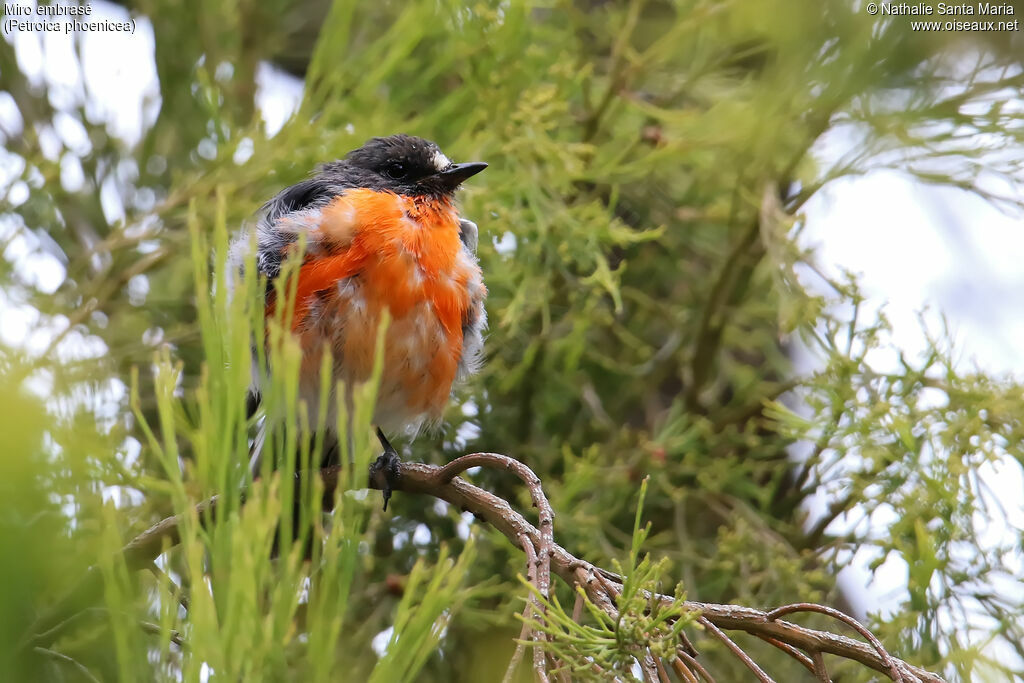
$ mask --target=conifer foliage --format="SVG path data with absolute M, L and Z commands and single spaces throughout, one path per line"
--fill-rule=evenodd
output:
M 139 136 L 115 127 L 94 83 L 119 77 L 96 69 L 81 38 L 72 43 L 78 72 L 62 82 L 26 66 L 24 37 L 0 41 L 2 303 L 5 329 L 24 319 L 26 334 L 0 334 L 0 671 L 4 680 L 469 681 L 511 679 L 604 680 L 779 680 L 1024 677 L 1020 540 L 993 543 L 985 527 L 1006 520 L 980 474 L 1024 464 L 1024 388 L 1016 380 L 964 371 L 948 338 L 934 338 L 923 356 L 899 355 L 886 316 L 866 304 L 855 279 L 827 279 L 799 238 L 807 202 L 834 181 L 886 169 L 981 196 L 1008 211 L 1021 209 L 1021 193 L 993 191 L 1021 179 L 1024 144 L 1020 32 L 913 32 L 909 17 L 871 14 L 859 3 L 803 0 L 716 2 L 694 0 L 409 2 L 141 0 L 105 10 L 131 12 L 141 41 L 151 31 L 156 80 L 142 100 Z M 490 169 L 461 193 L 464 213 L 478 223 L 490 325 L 484 370 L 455 396 L 441 431 L 399 445 L 412 469 L 386 514 L 364 479 L 376 447 L 369 428 L 373 383 L 359 390 L 349 467 L 322 474 L 304 429 L 323 421 L 294 400 L 298 350 L 275 320 L 269 326 L 277 378 L 263 399 L 287 418 L 267 442 L 284 467 L 254 484 L 245 474 L 253 426 L 244 413 L 252 331 L 264 329 L 259 281 L 247 275 L 243 296 L 228 297 L 223 256 L 231 233 L 275 192 L 372 137 L 399 131 L 434 139 L 454 158 L 486 160 Z M 854 555 L 905 565 L 908 584 L 898 611 L 882 615 L 836 582 Z M 859 639 L 878 666 L 813 647 L 794 657 L 770 631 L 720 630 L 732 618 L 802 625 Z M 268 132 L 258 105 L 279 69 L 303 80 L 301 102 L 279 130 Z M 886 652 L 919 668 L 900 668 L 827 610 L 770 612 L 797 603 L 818 603 L 858 616 Z M 475 452 L 505 454 L 530 469 L 479 459 L 455 481 L 438 478 L 438 466 Z M 811 370 L 794 367 L 795 348 L 817 359 Z M 724 603 L 747 606 L 731 616 L 714 611 Z M 819 153 L 836 140 L 847 154 Z

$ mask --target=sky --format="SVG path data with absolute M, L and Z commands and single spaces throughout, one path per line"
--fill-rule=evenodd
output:
M 1018 352 L 1024 333 L 1024 284 L 1024 217 L 1003 213 L 979 197 L 957 189 L 930 186 L 894 171 L 878 171 L 830 183 L 805 205 L 802 245 L 814 247 L 819 267 L 836 277 L 846 270 L 857 274 L 869 306 L 884 308 L 893 326 L 893 342 L 912 356 L 925 347 L 922 323 L 934 331 L 941 329 L 943 314 L 952 331 L 960 367 L 1024 379 L 1024 357 Z M 138 141 L 159 110 L 152 25 L 139 18 L 136 34 L 86 34 L 81 37 L 81 64 L 68 37 L 62 34 L 17 34 L 7 37 L 16 47 L 20 67 L 36 83 L 46 82 L 57 106 L 86 101 L 90 114 L 107 121 L 109 131 L 130 145 Z M 905 591 L 907 568 L 892 557 L 873 576 L 866 568 L 872 557 L 858 555 L 839 578 L 871 612 L 894 610 Z M 11 239 L 19 225 L 0 222 L 0 244 L 7 241 L 2 257 L 13 263 L 22 277 L 45 292 L 54 291 L 64 279 L 63 265 L 42 242 L 24 230 Z M 66 321 L 44 318 L 36 311 L 0 289 L 0 343 L 40 353 Z M 302 96 L 302 82 L 265 63 L 259 68 L 257 102 L 270 136 L 286 122 Z M 989 466 L 984 478 L 998 493 L 1008 512 L 1007 522 L 993 522 L 992 539 L 1004 539 L 1024 528 L 1023 481 L 1019 465 Z M 71 117 L 61 117 L 42 142 L 57 156 L 62 143 L 73 151 L 86 152 L 89 143 L 83 127 Z M 102 342 L 72 333 L 57 350 L 64 358 L 103 354 Z M 855 140 L 841 135 L 821 141 L 813 152 L 823 166 L 838 158 Z M 21 122 L 12 100 L 0 94 L 0 126 L 7 135 L 18 134 Z M 63 157 L 61 180 L 70 190 L 81 185 L 82 175 L 72 153 Z M 0 189 L 22 172 L 18 160 L 0 149 Z M 94 0 L 93 17 L 117 20 L 127 17 L 124 8 Z M 103 207 L 110 219 L 124 213 L 113 188 L 102 188 Z M 102 410 L 116 410 L 124 390 L 113 387 Z M 810 511 L 823 510 L 828 501 L 819 496 Z M 235 155 L 242 164 L 248 155 L 244 142 Z M 833 531 L 858 520 L 839 518 Z M 804 369 L 813 369 L 816 359 L 803 357 Z M 493 236 L 504 247 L 509 236 Z M 487 233 L 486 221 L 479 221 L 482 236 Z M 16 202 L 19 190 L 14 186 L 11 197 Z
M 979 196 L 957 188 L 930 185 L 894 170 L 880 170 L 831 182 L 815 195 L 804 208 L 806 227 L 801 236 L 801 246 L 813 248 L 818 266 L 826 275 L 841 280 L 844 272 L 855 273 L 868 310 L 884 310 L 892 326 L 891 342 L 911 360 L 927 349 L 926 331 L 939 340 L 949 331 L 957 371 L 981 371 L 992 376 L 1024 380 L 1024 359 L 1019 350 L 1024 335 L 1024 271 L 1020 259 L 1024 251 L 1024 214 L 1003 212 Z M 861 547 L 837 579 L 863 610 L 885 617 L 897 611 L 906 594 L 908 566 L 893 553 L 873 572 L 867 568 L 881 554 L 872 547 Z M 1009 456 L 1002 462 L 981 467 L 980 476 L 1006 510 L 1003 519 L 976 512 L 975 523 L 990 546 L 1017 545 L 1024 526 L 1024 473 Z M 816 146 L 815 157 L 825 167 L 842 157 L 857 140 L 840 130 Z M 1020 594 L 1019 576 L 1024 575 L 1024 559 L 1018 554 L 1007 559 L 1006 576 L 994 577 L 991 590 Z M 1024 200 L 1020 190 L 995 177 L 982 176 L 978 181 L 989 191 Z M 900 371 L 894 354 L 881 351 L 867 359 L 879 372 Z M 862 511 L 838 518 L 828 529 L 837 535 L 866 520 Z M 1018 661 L 1018 656 L 1003 644 L 990 645 L 988 654 L 998 661 Z M 884 508 L 865 521 L 878 529 L 887 529 L 894 513 Z M 821 492 L 808 505 L 813 514 L 825 510 L 831 499 Z M 817 360 L 797 353 L 797 369 L 812 370 Z M 975 613 L 975 625 L 982 633 L 992 622 Z M 961 615 L 944 614 L 939 617 L 952 621 Z M 814 279 L 807 279 L 808 289 L 816 290 Z
M 912 358 L 926 349 L 923 326 L 938 335 L 947 323 L 952 336 L 959 370 L 978 369 L 992 375 L 1024 379 L 1024 358 L 1019 351 L 1024 332 L 1024 274 L 1019 258 L 1024 252 L 1024 218 L 1003 213 L 985 201 L 962 190 L 929 186 L 894 171 L 880 171 L 827 185 L 805 208 L 807 225 L 803 238 L 805 246 L 814 246 L 820 268 L 838 279 L 844 270 L 855 273 L 869 306 L 884 309 L 893 327 L 893 343 Z M 866 568 L 875 555 L 863 552 L 840 576 L 842 583 L 867 598 L 868 609 L 885 615 L 896 609 L 904 594 L 908 570 L 902 560 L 893 556 L 872 575 Z M 1009 462 L 983 468 L 982 476 L 1004 505 L 1007 519 L 986 520 L 991 542 L 1013 542 L 1024 527 L 1023 480 L 1020 466 Z M 881 354 L 872 360 L 880 371 L 897 370 L 893 358 Z M 841 518 L 829 529 L 837 533 L 860 520 Z M 813 507 L 822 511 L 829 502 L 820 496 Z M 1024 568 L 1018 556 L 1014 573 L 1019 576 Z M 872 521 L 884 529 L 886 519 L 881 517 Z

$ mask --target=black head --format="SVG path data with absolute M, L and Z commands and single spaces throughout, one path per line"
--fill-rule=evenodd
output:
M 481 162 L 454 164 L 441 151 L 435 143 L 418 137 L 400 134 L 382 138 L 373 138 L 346 156 L 344 161 L 326 167 L 325 171 L 337 170 L 358 176 L 360 186 L 393 191 L 397 193 L 415 196 L 432 196 L 439 197 L 452 195 L 462 182 L 486 168 L 488 164 Z

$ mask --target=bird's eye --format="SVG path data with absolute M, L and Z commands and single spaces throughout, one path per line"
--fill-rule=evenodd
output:
M 384 170 L 384 175 L 390 178 L 397 180 L 403 179 L 409 174 L 405 164 L 398 162 L 394 162 L 387 165 Z

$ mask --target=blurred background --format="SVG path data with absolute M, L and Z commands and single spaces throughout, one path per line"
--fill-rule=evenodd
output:
M 397 647 L 393 629 L 414 565 L 438 572 L 472 540 L 474 562 L 461 567 L 459 592 L 420 661 L 401 671 L 417 680 L 499 680 L 519 630 L 521 553 L 498 534 L 439 502 L 398 494 L 387 515 L 366 501 L 341 636 L 315 648 L 297 616 L 281 628 L 245 630 L 216 599 L 209 620 L 165 604 L 160 575 L 216 596 L 229 574 L 215 571 L 226 544 L 203 538 L 212 559 L 195 566 L 170 551 L 157 573 L 105 578 L 105 613 L 66 627 L 37 652 L 23 646 L 37 617 L 123 541 L 217 490 L 193 475 L 186 447 L 177 476 L 155 452 L 139 419 L 169 430 L 170 414 L 182 441 L 210 427 L 199 418 L 205 369 L 190 221 L 212 241 L 216 224 L 236 229 L 273 193 L 374 136 L 404 131 L 434 140 L 455 160 L 485 159 L 491 167 L 462 192 L 463 212 L 478 223 L 491 322 L 484 371 L 459 391 L 441 431 L 402 445 L 407 457 L 437 463 L 477 450 L 503 452 L 528 463 L 541 477 L 556 513 L 555 539 L 572 552 L 604 566 L 626 557 L 641 479 L 651 477 L 643 518 L 653 525 L 644 551 L 668 561 L 663 581 L 697 600 L 768 607 L 805 600 L 834 604 L 866 622 L 892 653 L 958 681 L 1024 678 L 1023 360 L 1024 37 L 1019 28 L 971 32 L 914 30 L 911 16 L 870 15 L 863 3 L 830 1 L 386 2 L 152 0 L 122 3 L 90 2 L 92 20 L 135 21 L 133 33 L 8 31 L 0 42 L 0 424 L 6 443 L 0 462 L 0 664 L 32 680 L 140 680 L 341 680 L 338 670 L 367 679 Z M 127 632 L 116 612 L 216 644 L 216 651 Z M 739 639 L 779 681 L 810 675 L 768 646 Z M 747 680 L 748 671 L 713 644 L 697 645 L 719 680 Z M 528 499 L 513 480 L 482 470 L 470 479 L 528 509 Z M 157 352 L 181 369 L 161 413 Z M 834 680 L 872 680 L 870 672 L 837 663 Z M 1024 4 L 1010 3 L 1000 20 L 1021 20 Z M 244 443 L 228 457 L 245 462 Z

